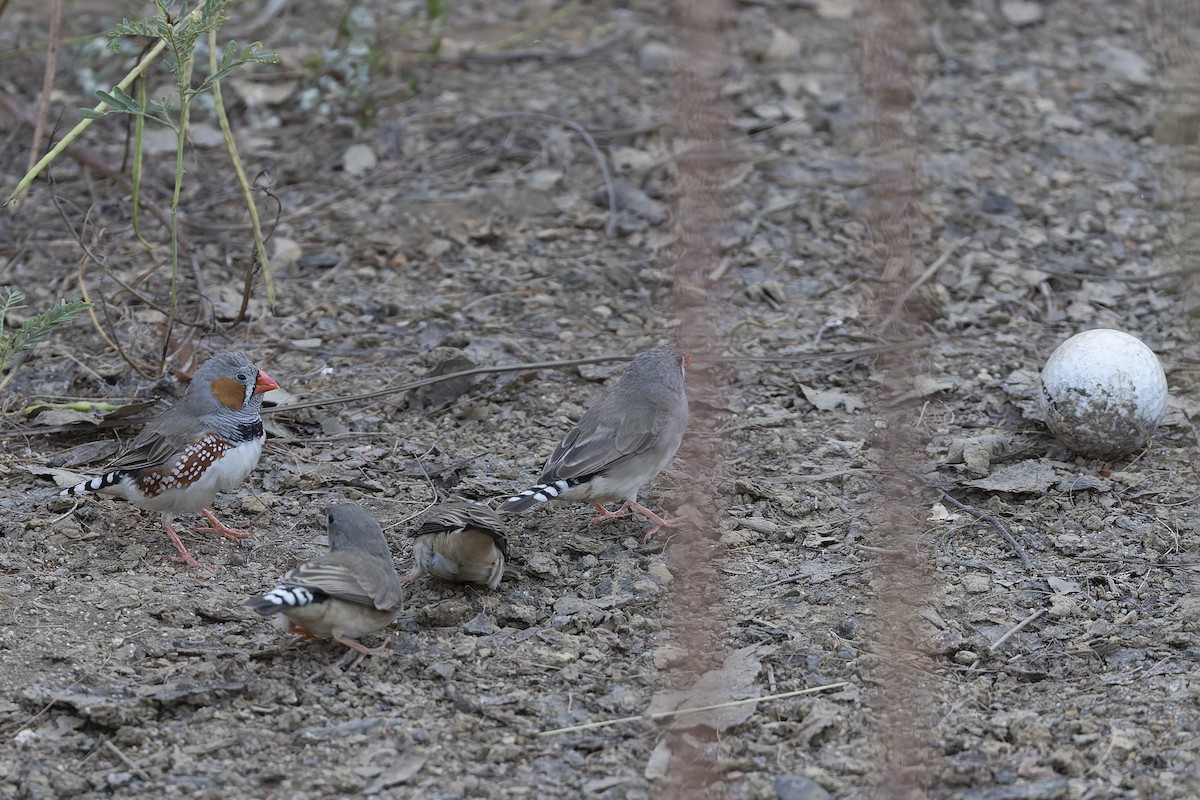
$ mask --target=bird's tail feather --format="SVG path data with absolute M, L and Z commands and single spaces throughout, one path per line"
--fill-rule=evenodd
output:
M 280 586 L 265 593 L 247 600 L 245 606 L 255 611 L 264 617 L 271 616 L 289 609 L 309 604 L 317 600 L 314 592 L 303 587 Z
M 525 511 L 537 504 L 547 502 L 559 496 L 570 488 L 570 484 L 564 480 L 559 480 L 549 484 L 538 484 L 506 500 L 497 510 L 502 513 L 516 513 Z
M 100 492 L 119 483 L 129 474 L 123 470 L 114 470 L 60 491 L 60 496 L 70 496 L 88 493 Z

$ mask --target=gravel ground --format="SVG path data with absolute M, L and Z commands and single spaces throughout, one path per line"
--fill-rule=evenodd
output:
M 873 2 L 774 0 L 730 5 L 713 54 L 701 52 L 659 2 L 452 5 L 433 65 L 423 3 L 365 1 L 346 8 L 233 9 L 221 39 L 262 40 L 282 61 L 227 80 L 226 103 L 271 241 L 274 312 L 257 281 L 246 320 L 235 325 L 253 245 L 211 104 L 197 101 L 182 197 L 183 291 L 167 364 L 185 378 L 195 356 L 243 348 L 278 380 L 262 463 L 241 491 L 218 499 L 217 514 L 256 535 L 239 543 L 184 534 L 190 550 L 214 571 L 178 566 L 156 516 L 115 500 L 56 498 L 51 468 L 90 475 L 150 413 L 119 421 L 93 411 L 21 408 L 82 399 L 124 404 L 178 395 L 177 373 L 157 377 L 168 285 L 164 228 L 143 214 L 150 253 L 133 236 L 128 188 L 62 157 L 19 209 L 0 216 L 0 283 L 28 295 L 26 314 L 86 289 L 103 311 L 63 327 L 10 375 L 0 439 L 0 797 L 686 797 L 1187 798 L 1200 796 L 1196 571 L 1195 297 L 1187 276 L 1187 164 L 1197 133 L 1175 87 L 1188 68 L 1172 46 L 1200 25 L 1186 4 L 1155 18 L 1172 1 L 939 2 L 883 25 Z M 447 494 L 495 501 L 528 484 L 555 443 L 637 351 L 668 340 L 692 350 L 692 425 L 683 452 L 641 499 L 699 520 L 644 544 L 638 519 L 589 526 L 588 507 L 563 503 L 509 519 L 513 566 L 497 591 L 418 580 L 388 635 L 391 652 L 348 670 L 340 645 L 292 642 L 242 603 L 324 547 L 323 507 L 356 500 L 382 520 L 400 570 L 410 567 L 409 529 L 423 509 Z M 1172 394 L 1168 414 L 1147 450 L 1113 463 L 1076 457 L 1048 434 L 1036 408 L 1036 372 L 1061 340 L 1098 326 L 1131 331 L 1162 356 Z M 20 3 L 1 12 L 0 182 L 7 192 L 27 166 L 50 11 Z M 135 61 L 84 38 L 146 8 L 87 0 L 64 19 L 49 124 L 60 137 L 95 88 L 112 86 Z M 713 225 L 680 229 L 680 209 L 697 200 L 684 131 L 715 118 L 726 148 L 704 195 Z M 128 173 L 124 119 L 97 122 L 78 143 L 92 162 Z M 151 206 L 169 208 L 174 158 L 154 130 L 143 192 Z M 432 372 L 600 357 L 603 363 L 486 372 L 409 391 L 402 385 Z M 698 235 L 713 246 L 709 293 L 698 297 L 676 266 Z M 677 77 L 694 60 L 715 66 L 701 91 Z M 898 66 L 889 85 L 869 80 L 878 64 Z M 169 82 L 152 69 L 151 96 Z

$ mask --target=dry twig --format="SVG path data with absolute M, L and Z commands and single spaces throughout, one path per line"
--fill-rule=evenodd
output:
M 643 720 L 651 721 L 669 717 L 733 707 L 753 703 L 784 699 L 842 688 L 850 684 L 846 681 L 783 693 L 749 698 L 711 705 L 636 715 L 543 731 L 535 734 L 540 737 L 606 727 L 622 723 Z

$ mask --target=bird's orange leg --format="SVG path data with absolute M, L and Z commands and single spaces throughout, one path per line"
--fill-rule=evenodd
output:
M 594 502 L 594 507 L 600 512 L 598 516 L 589 521 L 589 525 L 593 525 L 602 522 L 626 516 L 630 513 L 628 510 L 630 505 L 628 502 L 623 504 L 616 512 L 612 512 L 599 502 Z
M 662 517 L 649 509 L 635 502 L 626 503 L 633 510 L 646 517 L 651 520 L 654 524 L 644 536 L 643 542 L 648 542 L 660 528 L 672 528 L 677 527 L 687 521 L 687 518 L 682 516 L 669 519 Z
M 292 643 L 293 645 L 321 638 L 301 626 L 291 623 L 287 631 L 296 635 L 296 639 Z
M 211 527 L 196 528 L 196 532 L 203 532 L 214 533 L 231 540 L 238 540 L 248 538 L 252 538 L 253 534 L 247 531 L 234 529 L 229 528 L 217 519 L 210 509 L 203 509 L 202 513 L 209 522 Z
M 360 654 L 349 667 L 349 669 L 354 669 L 364 661 L 367 656 L 376 656 L 386 654 L 389 650 L 387 641 L 377 647 L 373 648 L 368 647 L 353 639 L 335 634 L 332 639 Z
M 203 564 L 195 559 L 188 551 L 177 534 L 172 525 L 164 521 L 163 525 L 171 540 L 178 550 L 181 555 L 170 557 L 172 561 L 186 564 L 192 567 L 215 568 L 214 565 Z

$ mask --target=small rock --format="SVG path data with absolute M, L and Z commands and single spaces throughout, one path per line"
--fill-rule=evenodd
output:
M 255 515 L 268 511 L 270 507 L 266 501 L 267 498 L 261 495 L 245 495 L 240 498 L 239 506 L 241 511 Z
M 648 781 L 660 780 L 666 776 L 671 758 L 671 750 L 668 741 L 665 737 L 660 740 L 651 754 L 644 771 L 644 775 Z
M 832 795 L 820 785 L 811 779 L 798 775 L 777 775 L 774 782 L 778 800 L 829 800 Z
M 793 58 L 800 54 L 800 43 L 794 36 L 779 28 L 774 28 L 772 32 L 771 41 L 768 46 L 765 54 L 768 60 L 785 60 Z
M 116 771 L 109 773 L 106 777 L 106 782 L 109 788 L 118 788 L 128 785 L 133 779 L 133 774 L 127 771 Z
M 421 248 L 423 253 L 430 258 L 438 258 L 444 255 L 453 249 L 454 245 L 452 241 L 439 237 L 435 237 Z
M 213 125 L 205 123 L 191 123 L 188 128 L 188 140 L 197 147 L 217 147 L 224 145 L 224 136 L 219 128 Z
M 155 155 L 175 152 L 177 145 L 177 139 L 175 134 L 164 126 L 160 125 L 147 126 L 143 132 L 142 143 L 143 152 Z
M 584 613 L 589 614 L 596 609 L 595 604 L 586 600 L 569 596 L 565 596 L 557 600 L 554 605 L 554 610 L 556 614 L 567 616 L 571 616 Z
M 537 191 L 547 191 L 556 187 L 562 180 L 564 176 L 563 171 L 555 169 L 537 169 L 526 174 L 523 179 L 523 183 L 530 188 Z
M 955 653 L 954 657 L 954 661 L 959 664 L 969 666 L 979 660 L 979 654 L 973 651 L 964 649 Z
M 283 237 L 274 237 L 272 241 L 271 261 L 274 268 L 284 268 L 296 265 L 303 253 L 300 244 L 294 240 Z
M 665 586 L 669 585 L 673 579 L 673 575 L 665 564 L 657 562 L 649 566 L 648 572 L 657 580 L 660 585 Z
M 681 53 L 674 48 L 664 43 L 651 41 L 645 44 L 638 53 L 638 66 L 642 73 L 651 75 L 672 72 L 681 60 Z
M 672 645 L 665 645 L 654 650 L 652 658 L 655 667 L 659 669 L 664 669 L 683 660 L 686 656 L 686 651 L 682 648 Z
M 970 594 L 981 594 L 990 591 L 992 587 L 992 581 L 989 575 L 978 573 L 971 573 L 964 576 L 962 583 L 964 590 Z
M 342 165 L 345 172 L 352 176 L 360 176 L 376 168 L 377 164 L 377 158 L 372 148 L 365 144 L 360 143 L 349 146 L 344 153 L 342 159 Z
M 844 20 L 852 18 L 860 5 L 852 0 L 815 0 L 814 4 L 818 16 L 827 19 Z
M 1050 602 L 1049 616 L 1056 619 L 1062 619 L 1072 617 L 1077 613 L 1078 607 L 1078 602 L 1072 597 L 1065 595 L 1051 595 Z
M 558 566 L 549 556 L 543 553 L 534 553 L 524 559 L 524 564 L 526 571 L 535 575 L 545 578 L 554 577 L 558 575 Z
M 1134 51 L 1108 44 L 1104 44 L 1099 47 L 1093 58 L 1093 62 L 1115 76 L 1135 86 L 1144 87 L 1152 85 L 1151 68 L 1148 62 L 1141 56 Z
M 469 610 L 469 605 L 466 600 L 456 597 L 451 599 L 433 603 L 423 606 L 417 613 L 418 621 L 430 626 L 439 627 L 448 627 L 459 623 Z
M 1055 112 L 1047 115 L 1047 121 L 1050 126 L 1057 129 L 1071 133 L 1081 133 L 1084 129 L 1083 123 L 1076 117 L 1070 114 L 1059 112 Z
M 668 219 L 669 213 L 665 205 L 651 197 L 638 186 L 627 180 L 615 177 L 611 182 L 611 186 L 616 198 L 616 202 L 619 209 L 627 210 L 653 224 L 660 224 Z M 608 207 L 609 199 L 607 191 L 598 191 L 591 196 L 592 203 L 604 208 Z
M 476 635 L 489 635 L 495 631 L 496 627 L 494 623 L 486 613 L 481 612 L 474 617 L 466 622 L 463 627 L 466 632 Z
M 986 192 L 981 204 L 982 210 L 986 213 L 1004 213 L 1008 211 L 1013 207 L 1014 203 L 1011 197 L 991 191 Z
M 790 98 L 796 98 L 805 89 L 806 81 L 806 77 L 797 73 L 781 73 L 773 76 L 774 81 L 784 95 Z
M 1041 23 L 1044 18 L 1044 12 L 1042 6 L 1038 3 L 1027 0 L 1004 0 L 1000 5 L 1001 12 L 1007 21 L 1015 27 L 1025 27 Z
M 457 667 L 454 662 L 446 661 L 430 664 L 427 669 L 443 679 L 449 679 L 454 673 Z
M 1070 172 L 1059 170 L 1052 173 L 1051 178 L 1052 184 L 1057 188 L 1062 188 L 1071 185 L 1074 181 L 1074 177 Z

